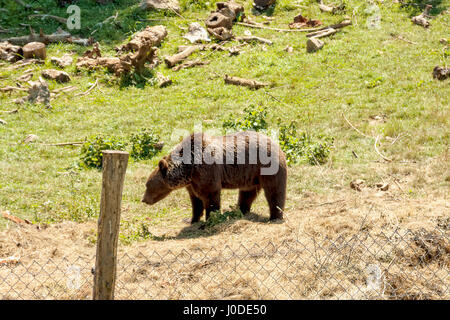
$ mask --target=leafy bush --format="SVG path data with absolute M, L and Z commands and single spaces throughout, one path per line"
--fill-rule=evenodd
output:
M 309 164 L 313 165 L 322 164 L 326 162 L 328 158 L 333 140 L 332 138 L 324 136 L 320 136 L 315 139 L 303 131 L 298 137 L 296 123 L 292 122 L 288 125 L 281 125 L 280 120 L 278 120 L 279 130 L 279 144 L 281 148 L 285 153 L 288 164 L 295 163 L 305 159 Z
M 208 227 L 212 227 L 225 222 L 228 221 L 239 219 L 243 217 L 242 211 L 241 213 L 240 209 L 235 208 L 233 210 L 222 213 L 219 211 L 214 211 L 210 213 L 210 217 L 209 218 L 206 222 L 206 226 Z
M 131 220 L 121 220 L 121 230 L 122 230 L 119 234 L 119 238 L 122 244 L 127 245 L 137 241 L 142 241 L 155 238 L 153 234 L 150 231 L 148 225 L 136 219 Z
M 102 166 L 102 157 L 103 159 L 102 150 L 119 150 L 123 151 L 126 147 L 126 143 L 121 140 L 117 138 L 107 138 L 99 135 L 89 138 L 83 145 L 81 151 L 81 166 L 88 168 L 95 168 L 100 169 Z
M 139 133 L 131 135 L 130 141 L 131 145 L 131 151 L 130 153 L 133 158 L 137 160 L 150 159 L 154 156 L 159 152 L 161 148 L 159 143 L 160 137 L 148 129 L 142 129 Z
M 190 10 L 202 10 L 215 7 L 215 3 L 221 0 L 181 0 L 180 2 L 180 6 L 183 11 Z
M 265 119 L 267 115 L 267 109 L 261 106 L 259 107 L 250 106 L 245 108 L 244 109 L 244 116 L 241 118 L 234 119 L 232 115 L 230 115 L 229 119 L 223 122 L 223 129 L 230 129 L 234 131 L 243 131 L 247 130 L 260 131 L 264 131 L 268 129 L 268 124 Z

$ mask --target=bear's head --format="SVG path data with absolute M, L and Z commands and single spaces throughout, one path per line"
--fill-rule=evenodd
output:
M 163 199 L 174 190 L 186 186 L 190 183 L 185 166 L 181 162 L 175 161 L 177 162 L 172 161 L 171 155 L 169 155 L 160 160 L 158 166 L 150 175 L 146 183 L 146 190 L 142 200 L 145 203 L 151 205 Z

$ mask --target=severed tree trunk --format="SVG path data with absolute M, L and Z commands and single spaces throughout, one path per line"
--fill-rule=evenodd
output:
M 45 60 L 46 56 L 46 47 L 44 43 L 40 42 L 31 42 L 22 47 L 23 52 L 23 56 L 25 59 L 34 58 Z

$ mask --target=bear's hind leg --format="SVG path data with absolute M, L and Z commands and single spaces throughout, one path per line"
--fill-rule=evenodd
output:
M 195 196 L 193 192 L 189 189 L 188 189 L 192 206 L 192 215 L 191 224 L 198 222 L 199 222 L 201 217 L 202 217 L 204 209 L 203 201 L 199 198 Z
M 284 188 L 278 189 L 276 188 L 264 187 L 264 190 L 265 196 L 268 202 L 270 211 L 270 220 L 281 219 L 283 219 L 283 212 L 285 204 L 285 200 L 286 192 Z
M 238 204 L 239 208 L 243 214 L 246 214 L 250 212 L 251 206 L 254 201 L 258 195 L 260 188 L 258 187 L 252 190 L 240 190 L 239 193 Z

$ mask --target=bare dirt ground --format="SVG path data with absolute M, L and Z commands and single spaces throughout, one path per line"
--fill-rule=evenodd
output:
M 198 225 L 191 226 L 182 221 L 177 226 L 153 228 L 154 239 L 120 246 L 116 298 L 127 299 L 382 299 L 450 299 L 450 245 L 449 241 L 450 219 L 446 187 L 431 189 L 422 197 L 412 197 L 406 194 L 409 185 L 417 182 L 417 177 L 412 175 L 397 183 L 392 182 L 386 192 L 369 186 L 358 192 L 347 186 L 326 195 L 307 193 L 289 195 L 285 222 L 268 224 L 267 217 L 252 213 L 245 218 L 204 230 Z M 35 226 L 19 226 L 11 224 L 0 235 L 0 257 L 20 256 L 19 263 L 0 265 L 0 299 L 30 299 L 91 299 L 93 277 L 91 271 L 95 263 L 95 238 L 96 222 L 81 224 L 66 222 L 39 229 Z M 438 181 L 443 176 L 433 176 Z

